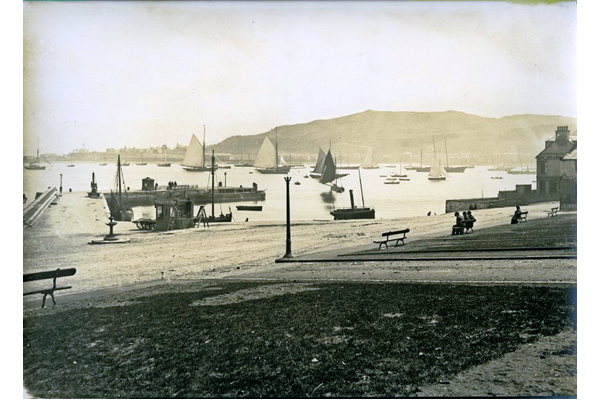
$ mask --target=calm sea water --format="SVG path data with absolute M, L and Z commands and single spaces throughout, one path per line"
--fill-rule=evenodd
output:
M 430 211 L 437 214 L 444 213 L 446 199 L 496 197 L 499 190 L 514 190 L 516 184 L 532 184 L 535 190 L 535 175 L 510 175 L 502 171 L 488 171 L 486 167 L 477 166 L 462 173 L 450 174 L 446 181 L 429 181 L 427 173 L 402 170 L 411 179 L 396 185 L 387 185 L 383 183 L 388 175 L 400 172 L 400 165 L 392 167 L 382 166 L 378 169 L 361 170 L 365 206 L 375 207 L 377 219 L 383 219 L 424 215 Z M 357 170 L 338 171 L 351 174 L 339 180 L 338 184 L 346 188 L 345 193 L 332 193 L 328 187 L 311 178 L 303 178 L 312 170 L 308 166 L 301 169 L 291 169 L 289 174 L 292 178 L 290 187 L 292 210 L 292 220 L 333 220 L 329 212 L 334 208 L 349 207 L 350 203 L 348 189 L 353 189 L 355 204 L 362 206 L 362 201 Z M 285 221 L 285 188 L 284 175 L 263 175 L 250 168 L 234 167 L 218 171 L 215 180 L 223 182 L 228 186 L 251 186 L 255 181 L 260 189 L 266 189 L 266 201 L 255 203 L 263 205 L 263 212 L 237 211 L 235 205 L 256 204 L 251 202 L 224 203 L 215 205 L 216 213 L 228 211 L 230 206 L 235 220 L 268 221 Z M 59 187 L 62 173 L 63 191 L 90 191 L 92 172 L 96 174 L 99 191 L 108 191 L 115 188 L 116 165 L 101 166 L 96 163 L 78 163 L 72 168 L 66 164 L 56 163 L 42 171 L 23 170 L 23 191 L 31 202 L 37 191 L 43 191 L 50 186 Z M 141 190 L 141 179 L 151 176 L 160 186 L 176 180 L 178 184 L 191 184 L 206 188 L 210 187 L 210 172 L 189 172 L 174 164 L 169 168 L 159 167 L 154 164 L 143 166 L 133 165 L 122 167 L 126 184 L 132 190 Z M 134 218 L 153 217 L 154 207 L 135 207 Z M 504 179 L 490 179 L 499 176 Z

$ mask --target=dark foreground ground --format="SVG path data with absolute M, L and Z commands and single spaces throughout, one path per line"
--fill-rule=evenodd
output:
M 46 398 L 233 397 L 319 397 L 416 396 L 421 386 L 447 381 L 460 372 L 501 357 L 525 345 L 576 327 L 576 289 L 568 286 L 473 286 L 469 285 L 336 283 L 330 284 L 237 282 L 200 283 L 164 285 L 149 295 L 141 291 L 99 299 L 92 304 L 71 303 L 63 307 L 33 312 L 24 321 L 24 383 L 32 395 Z M 531 395 L 575 395 L 574 388 L 557 388 Z M 569 347 L 559 350 L 572 353 L 576 350 Z M 568 375 L 577 371 L 563 371 Z
M 25 308 L 23 324 L 24 385 L 32 396 L 47 398 L 145 398 L 268 397 L 289 398 L 312 397 L 388 397 L 577 396 L 576 245 L 576 215 L 515 226 L 491 228 L 462 237 L 431 238 L 392 250 L 379 261 L 323 263 L 323 255 L 316 255 L 312 263 L 279 264 L 274 270 L 201 281 L 168 281 L 121 291 L 100 291 L 88 296 L 78 294 L 60 298 L 57 306 L 44 309 Z M 524 260 L 480 260 L 481 249 L 496 249 Z M 431 261 L 440 254 L 472 257 L 471 261 Z M 395 267 L 389 265 L 395 257 L 426 257 L 426 261 L 396 261 Z M 352 249 L 355 258 L 374 251 L 367 249 Z M 345 256 L 326 254 L 336 260 Z

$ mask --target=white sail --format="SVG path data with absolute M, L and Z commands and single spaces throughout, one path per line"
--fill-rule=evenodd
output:
M 432 162 L 430 169 L 429 176 L 431 178 L 439 178 L 444 177 L 448 174 L 447 173 L 445 169 L 441 164 L 441 161 L 438 159 L 434 159 Z
M 280 156 L 279 161 L 279 165 L 286 166 L 284 165 L 288 165 L 287 164 L 284 159 L 283 156 Z
M 275 161 L 276 153 L 275 148 L 269 138 L 266 136 L 254 162 L 254 167 L 259 168 L 275 168 Z
M 325 160 L 322 175 L 320 179 L 320 183 L 328 183 L 334 181 L 336 178 L 336 166 L 330 151 L 328 151 Z
M 365 157 L 365 158 L 361 164 L 362 167 L 369 168 L 376 166 L 377 164 L 373 162 L 373 148 L 369 148 Z
M 193 135 L 181 165 L 191 167 L 203 167 L 203 155 L 204 151 L 202 146 L 199 141 L 195 135 Z

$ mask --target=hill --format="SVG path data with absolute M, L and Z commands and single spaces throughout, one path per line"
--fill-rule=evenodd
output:
M 278 126 L 277 131 L 280 154 L 316 154 L 318 145 L 326 150 L 331 143 L 333 154 L 341 157 L 345 163 L 347 158 L 354 162 L 361 159 L 368 147 L 373 147 L 375 156 L 380 161 L 419 162 L 422 147 L 426 163 L 433 153 L 433 139 L 434 135 L 438 153 L 444 154 L 444 139 L 447 144 L 452 163 L 480 162 L 507 163 L 518 165 L 520 156 L 524 164 L 533 164 L 533 157 L 544 148 L 544 141 L 552 137 L 557 126 L 568 125 L 572 133 L 577 130 L 577 119 L 571 117 L 536 115 L 518 115 L 495 118 L 482 117 L 457 111 L 435 112 L 396 112 L 367 110 L 363 112 L 337 118 L 292 125 Z M 213 147 L 217 153 L 229 153 L 253 159 L 266 135 L 275 143 L 275 130 L 254 135 L 230 137 Z

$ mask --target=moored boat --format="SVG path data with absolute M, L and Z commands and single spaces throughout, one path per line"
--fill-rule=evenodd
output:
M 267 136 L 265 138 L 255 160 L 254 164 L 255 170 L 263 174 L 288 174 L 291 168 L 289 165 L 280 165 L 278 150 L 277 127 L 276 130 L 276 142 L 275 147 Z
M 235 209 L 242 211 L 262 211 L 263 206 L 262 205 L 258 206 L 249 206 L 239 205 L 235 207 L 237 208 Z

